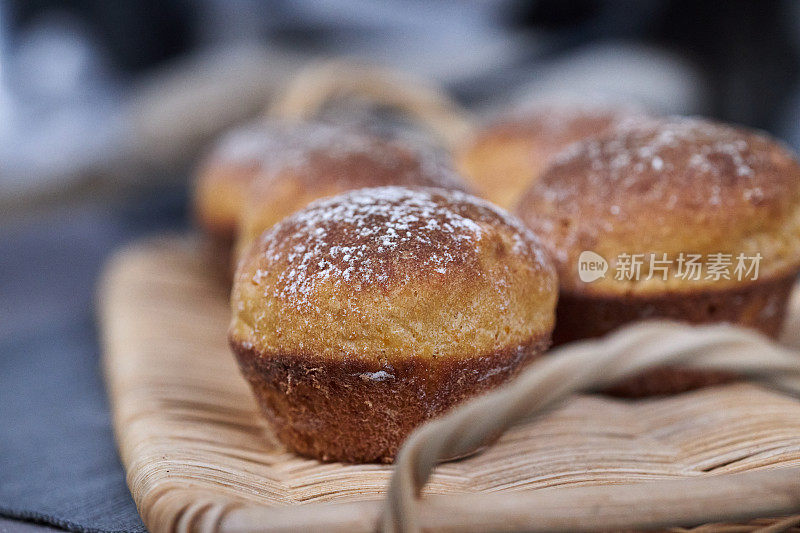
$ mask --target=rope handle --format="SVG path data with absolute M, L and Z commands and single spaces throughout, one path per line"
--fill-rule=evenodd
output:
M 329 101 L 350 96 L 364 97 L 376 104 L 400 111 L 432 133 L 449 147 L 455 146 L 465 138 L 472 129 L 473 121 L 468 112 L 458 104 L 442 89 L 405 74 L 386 68 L 340 59 L 314 63 L 301 70 L 287 85 L 283 92 L 269 108 L 268 114 L 277 118 L 307 120 L 317 115 Z
M 421 531 L 417 514 L 417 501 L 435 466 L 445 458 L 462 456 L 491 442 L 511 426 L 532 415 L 544 412 L 573 393 L 602 390 L 618 381 L 654 367 L 670 365 L 736 372 L 794 394 L 800 394 L 800 354 L 776 343 L 761 334 L 729 325 L 690 326 L 671 321 L 650 321 L 628 326 L 602 339 L 576 342 L 557 349 L 533 363 L 510 383 L 488 394 L 462 404 L 444 416 L 424 424 L 412 433 L 399 451 L 385 501 L 381 529 L 386 533 L 416 533 Z

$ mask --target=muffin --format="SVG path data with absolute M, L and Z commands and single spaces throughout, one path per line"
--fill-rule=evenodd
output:
M 775 338 L 780 332 L 789 294 L 800 266 L 800 167 L 788 149 L 762 134 L 697 118 L 641 119 L 617 128 L 604 137 L 575 144 L 555 159 L 548 171 L 525 192 L 516 212 L 542 240 L 557 265 L 560 287 L 554 343 L 602 335 L 625 323 L 646 318 L 661 317 L 697 323 L 728 322 L 755 329 Z M 623 389 L 630 394 L 672 392 L 723 379 L 708 373 L 660 371 Z
M 504 116 L 481 129 L 465 146 L 458 150 L 457 165 L 460 171 L 470 178 L 481 194 L 501 207 L 510 208 L 514 206 L 523 192 L 546 168 L 553 157 L 570 144 L 592 136 L 600 135 L 617 123 L 638 114 L 633 108 L 559 104 L 550 106 L 543 105 Z
M 452 168 L 442 153 L 397 137 L 381 136 L 372 131 L 345 126 L 336 126 L 320 123 L 301 123 L 284 126 L 275 130 L 273 140 L 259 176 L 252 183 L 240 217 L 241 228 L 237 249 L 240 253 L 264 231 L 314 200 L 360 188 L 392 185 L 405 186 L 426 186 L 462 190 L 466 190 L 467 184 Z
M 272 128 L 269 124 L 259 123 L 245 126 L 234 130 L 223 136 L 204 159 L 199 168 L 194 186 L 192 205 L 193 214 L 197 224 L 213 244 L 213 250 L 225 268 L 229 267 L 230 253 L 237 234 L 238 221 L 251 183 L 260 172 L 267 150 L 271 145 Z
M 263 413 L 281 442 L 299 454 L 328 461 L 365 462 L 391 462 L 404 438 L 418 425 L 449 410 L 454 405 L 505 382 L 548 347 L 554 322 L 557 283 L 553 266 L 533 235 L 514 218 L 484 201 L 457 191 L 429 188 L 381 187 L 354 191 L 314 203 L 281 222 L 262 235 L 238 264 L 231 300 L 233 314 L 228 339 Z

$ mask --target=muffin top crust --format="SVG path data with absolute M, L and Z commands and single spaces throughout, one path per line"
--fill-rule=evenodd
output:
M 242 250 L 267 228 L 314 200 L 359 188 L 389 185 L 440 187 L 448 189 L 467 190 L 467 185 L 453 169 L 446 156 L 440 152 L 402 138 L 389 138 L 353 128 L 319 123 L 291 123 L 277 126 L 261 148 L 265 154 L 258 177 L 253 181 L 241 218 L 240 246 Z
M 548 171 L 525 193 L 516 211 L 528 226 L 540 235 L 556 261 L 565 291 L 643 293 L 736 285 L 740 279 L 702 279 L 689 283 L 677 277 L 650 277 L 646 266 L 639 280 L 606 278 L 587 283 L 580 281 L 577 261 L 582 251 L 593 251 L 608 261 L 612 272 L 620 255 L 648 254 L 675 259 L 682 253 L 702 256 L 760 254 L 760 276 L 769 277 L 789 273 L 800 266 L 800 167 L 787 148 L 763 134 L 696 118 L 673 117 L 657 119 L 642 118 L 621 123 L 606 135 L 571 145 L 556 157 Z
M 612 106 L 558 103 L 550 105 L 539 104 L 534 107 L 519 108 L 502 115 L 478 130 L 472 139 L 457 151 L 458 168 L 471 179 L 484 196 L 503 207 L 515 207 L 525 189 L 547 168 L 553 156 L 571 144 L 591 136 L 600 135 L 619 122 L 639 114 L 638 110 L 631 106 Z
M 416 358 L 479 357 L 506 350 L 515 350 L 548 335 L 552 328 L 557 287 L 553 266 L 534 236 L 514 218 L 488 203 L 461 192 L 430 188 L 382 187 L 358 190 L 316 202 L 265 232 L 240 262 L 234 282 L 232 302 L 234 316 L 231 328 L 231 341 L 251 344 L 261 353 L 314 357 L 355 358 L 384 363 Z
M 484 141 L 517 138 L 526 138 L 536 142 L 542 152 L 556 153 L 568 145 L 591 136 L 597 135 L 621 122 L 643 116 L 643 112 L 637 107 L 630 105 L 610 105 L 575 103 L 555 103 L 523 107 L 507 113 L 487 124 L 476 136 L 476 144 Z
M 246 201 L 247 193 L 252 182 L 259 173 L 264 156 L 265 138 L 271 134 L 263 123 L 253 123 L 229 131 L 216 142 L 199 166 L 193 192 L 193 206 L 195 218 L 208 231 L 230 239 L 234 238 L 240 215 Z

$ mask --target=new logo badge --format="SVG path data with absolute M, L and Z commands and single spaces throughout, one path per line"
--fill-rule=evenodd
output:
M 604 277 L 609 267 L 608 262 L 600 255 L 592 251 L 582 251 L 579 257 L 578 264 L 578 272 L 580 280 L 586 283 L 592 282 Z

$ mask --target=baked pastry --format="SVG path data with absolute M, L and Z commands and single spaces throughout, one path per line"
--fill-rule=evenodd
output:
M 484 201 L 460 192 L 428 188 L 382 187 L 355 191 L 316 202 L 274 226 L 259 238 L 239 263 L 232 292 L 232 319 L 229 342 L 264 414 L 280 440 L 296 453 L 325 460 L 356 462 L 391 462 L 404 438 L 419 424 L 444 412 L 457 403 L 503 383 L 548 346 L 554 322 L 557 285 L 553 266 L 533 235 L 515 219 Z
M 443 154 L 399 137 L 380 136 L 373 131 L 323 123 L 294 123 L 276 127 L 272 139 L 273 145 L 266 152 L 261 171 L 251 186 L 240 216 L 241 229 L 237 248 L 240 253 L 264 231 L 287 216 L 304 207 L 314 200 L 359 188 L 390 185 L 411 186 L 428 186 L 450 189 L 467 190 L 467 184 L 453 169 Z
M 516 213 L 541 238 L 556 262 L 561 283 L 554 343 L 602 335 L 624 323 L 644 318 L 663 317 L 696 323 L 728 322 L 756 329 L 774 337 L 779 335 L 790 291 L 800 268 L 800 166 L 788 150 L 763 134 L 696 118 L 642 119 L 617 128 L 604 137 L 575 144 L 559 155 L 544 175 L 524 194 Z M 628 393 L 670 392 L 707 383 L 712 375 L 686 370 L 678 374 L 660 371 L 660 377 L 629 384 Z
M 619 122 L 641 114 L 632 108 L 623 107 L 557 104 L 543 105 L 506 115 L 486 125 L 463 147 L 457 151 L 457 168 L 469 178 L 481 194 L 501 207 L 512 208 L 526 188 L 544 171 L 553 157 L 568 145 L 591 136 L 600 135 Z
M 212 243 L 211 252 L 221 271 L 229 276 L 235 262 L 234 243 L 238 242 L 237 250 L 242 250 L 265 229 L 316 199 L 357 188 L 386 185 L 432 186 L 466 191 L 470 188 L 452 168 L 446 157 L 436 150 L 400 137 L 398 128 L 361 127 L 348 123 L 265 121 L 233 130 L 221 139 L 200 166 L 193 195 L 194 218 Z
M 251 182 L 260 172 L 265 156 L 265 149 L 271 146 L 272 128 L 269 124 L 255 123 L 231 131 L 220 139 L 200 165 L 194 185 L 192 209 L 197 224 L 213 243 L 214 252 L 227 270 L 230 265 L 230 251 L 237 235 L 238 222 Z

